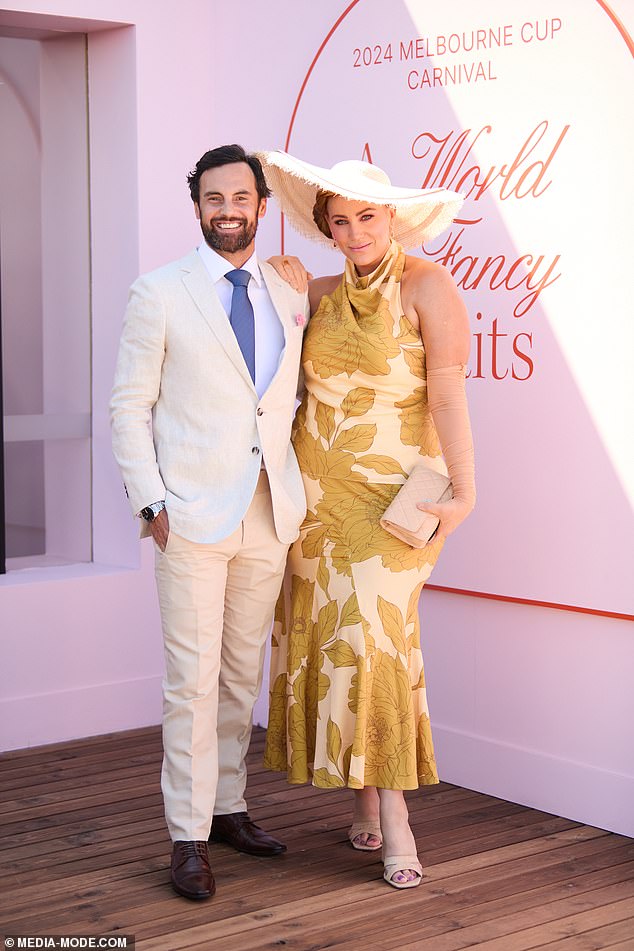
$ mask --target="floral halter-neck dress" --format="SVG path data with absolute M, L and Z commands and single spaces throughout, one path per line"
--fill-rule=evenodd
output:
M 441 550 L 442 542 L 414 549 L 384 531 L 378 521 L 416 463 L 422 460 L 445 475 L 447 471 L 427 401 L 425 355 L 421 337 L 403 314 L 399 287 L 406 259 L 402 248 L 393 241 L 383 261 L 371 275 L 359 279 L 349 261 L 338 289 L 323 298 L 307 329 L 302 355 L 307 391 L 295 417 L 293 440 L 305 486 L 308 509 L 298 540 L 291 546 L 284 583 L 276 609 L 272 643 L 270 711 L 264 765 L 287 772 L 288 782 L 330 787 L 410 789 L 438 782 L 429 718 L 419 634 L 418 599 Z

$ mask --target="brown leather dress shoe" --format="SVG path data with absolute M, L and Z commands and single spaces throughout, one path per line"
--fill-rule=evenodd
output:
M 238 851 L 255 856 L 266 857 L 278 855 L 286 851 L 286 846 L 276 839 L 266 833 L 254 823 L 245 811 L 233 814 L 217 815 L 213 817 L 209 841 L 227 843 Z
M 178 894 L 192 900 L 202 900 L 211 897 L 215 892 L 215 883 L 209 862 L 207 841 L 176 841 L 173 845 L 171 864 L 171 882 L 174 889 Z

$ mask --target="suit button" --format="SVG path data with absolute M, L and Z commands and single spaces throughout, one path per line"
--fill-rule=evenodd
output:
M 260 451 L 259 447 L 255 446 L 253 447 L 252 448 L 252 454 L 257 455 L 261 452 Z
M 263 415 L 263 411 L 259 406 L 256 411 L 256 413 L 258 416 L 262 416 Z

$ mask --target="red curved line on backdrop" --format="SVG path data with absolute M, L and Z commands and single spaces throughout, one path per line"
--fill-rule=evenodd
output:
M 353 0 L 339 17 L 322 42 L 310 66 L 302 84 L 294 107 L 288 129 L 285 145 L 285 151 L 288 151 L 292 131 L 301 100 L 309 79 L 316 64 L 328 42 L 341 23 L 360 0 Z M 615 25 L 625 42 L 630 52 L 634 57 L 634 41 L 621 21 L 604 0 L 595 0 Z M 281 231 L 280 239 L 281 245 L 281 253 L 284 254 L 284 216 L 282 212 L 280 217 Z
M 449 587 L 449 586 L 426 583 L 423 590 L 434 590 L 505 602 L 524 604 L 605 617 L 634 621 L 634 615 L 630 614 L 610 611 L 556 602 L 543 601 L 539 600 L 466 589 Z
M 285 145 L 285 151 L 288 151 L 291 136 L 294 123 L 304 91 L 314 68 L 323 51 L 330 39 L 341 23 L 352 9 L 361 1 L 359 0 L 353 0 L 340 16 L 326 36 L 319 48 L 310 66 L 300 89 L 292 114 L 287 134 Z M 284 254 L 284 215 L 281 213 L 281 253 Z
M 301 99 L 311 74 L 326 45 L 341 23 L 352 9 L 361 1 L 359 0 L 353 0 L 337 20 L 323 41 L 316 54 L 310 66 L 302 85 L 298 96 L 295 105 L 290 122 L 285 145 L 285 150 L 288 150 L 293 126 Z
M 625 42 L 632 56 L 634 56 L 634 41 L 623 24 L 614 12 L 604 0 L 595 0 L 612 21 L 618 30 Z
M 625 614 L 598 609 L 586 608 L 580 606 L 534 600 L 432 584 L 427 584 L 425 588 L 435 590 L 495 600 L 539 606 L 609 617 L 632 620 L 634 616 Z M 339 17 L 321 44 L 308 70 L 299 92 L 290 121 L 284 150 L 288 151 L 291 135 L 301 100 L 309 79 L 317 62 L 330 39 L 344 19 L 360 0 L 353 0 Z M 604 0 L 596 1 L 616 27 L 624 40 L 630 52 L 634 57 L 634 41 L 623 24 Z M 281 213 L 281 253 L 284 254 L 284 215 Z

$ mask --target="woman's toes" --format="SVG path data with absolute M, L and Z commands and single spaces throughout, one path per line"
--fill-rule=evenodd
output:
M 353 842 L 357 847 L 362 846 L 368 846 L 368 840 L 374 838 L 367 833 L 363 832 L 354 837 Z
M 363 846 L 374 849 L 378 849 L 382 843 L 381 839 L 371 833 L 363 832 L 355 836 L 352 843 L 358 847 Z
M 397 871 L 391 878 L 391 880 L 398 883 L 403 883 L 415 880 L 419 877 L 419 874 L 415 871 L 411 869 L 406 869 Z

